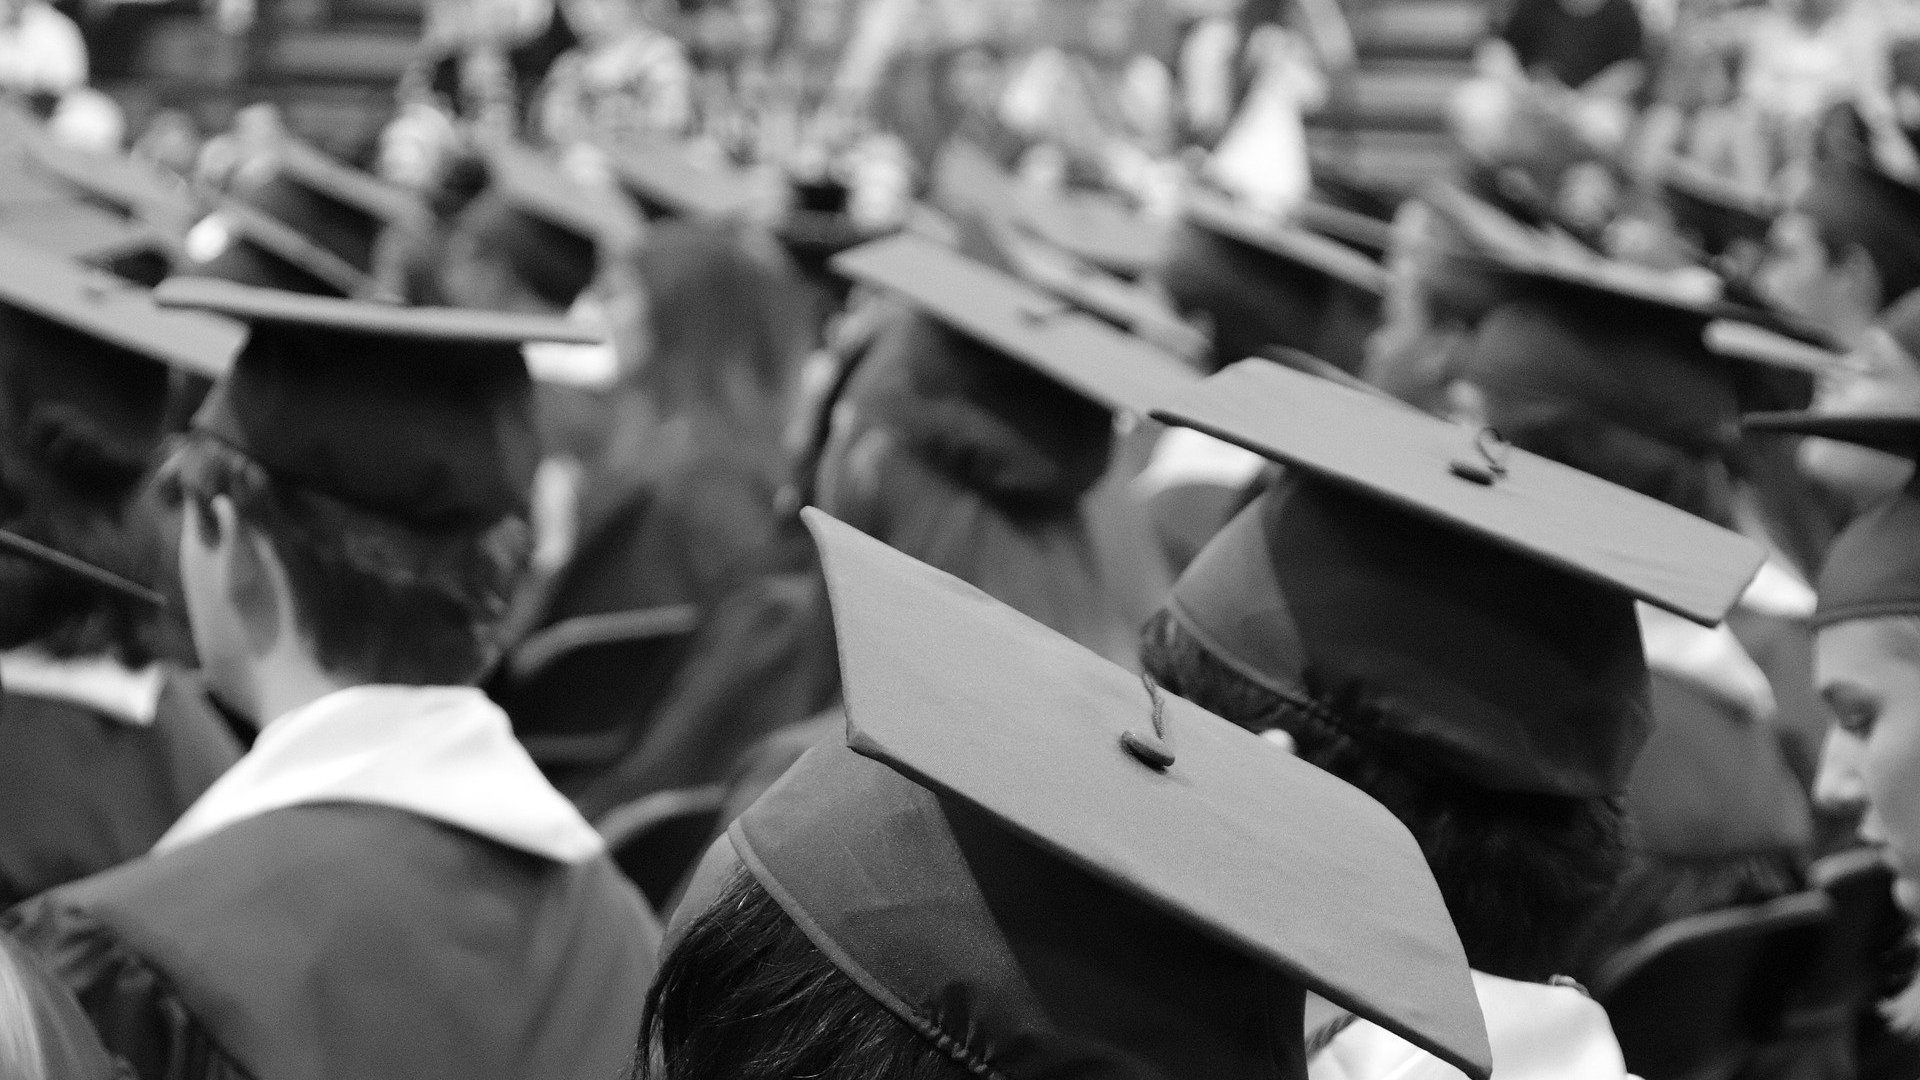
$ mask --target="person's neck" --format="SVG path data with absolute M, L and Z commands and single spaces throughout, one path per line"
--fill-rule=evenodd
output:
M 252 675 L 253 699 L 251 713 L 257 726 L 263 730 L 279 719 L 333 693 L 356 685 L 356 681 L 330 673 L 312 657 L 298 650 L 276 650 L 257 661 Z

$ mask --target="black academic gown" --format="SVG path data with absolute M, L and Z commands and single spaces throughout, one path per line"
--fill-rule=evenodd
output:
M 8 907 L 49 888 L 111 868 L 145 853 L 191 804 L 240 757 L 242 750 L 230 728 L 217 716 L 194 676 L 169 671 L 154 721 L 143 727 L 71 701 L 9 692 L 0 696 L 0 903 Z
M 654 972 L 659 930 L 636 893 L 607 858 L 560 864 L 399 809 L 337 802 L 280 809 L 238 822 L 202 839 L 47 893 L 7 913 L 3 926 L 41 956 L 92 1016 L 108 1048 L 131 1062 L 142 1080 L 611 1080 L 621 1075 L 636 1046 L 644 994 Z

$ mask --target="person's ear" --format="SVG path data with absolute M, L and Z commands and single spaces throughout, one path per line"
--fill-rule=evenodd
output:
M 256 653 L 268 652 L 288 630 L 291 621 L 290 596 L 285 568 L 264 538 L 242 524 L 230 496 L 216 495 L 207 503 L 201 515 L 202 530 L 201 541 L 210 551 L 217 587 L 239 618 Z
M 1463 379 L 1455 379 L 1446 386 L 1446 414 L 1449 419 L 1475 428 L 1487 426 L 1488 409 L 1484 393 L 1479 387 Z

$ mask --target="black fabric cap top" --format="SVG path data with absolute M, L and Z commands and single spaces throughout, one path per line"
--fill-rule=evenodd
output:
M 4 398 L 4 447 L 59 480 L 72 493 L 105 498 L 121 498 L 150 463 L 164 435 L 170 367 L 214 377 L 227 369 L 241 344 L 244 328 L 220 317 L 156 309 L 147 292 L 103 271 L 33 249 L 15 240 L 0 237 L 0 261 L 9 271 L 0 277 L 0 398 Z
M 1292 467 L 1280 484 L 1249 507 L 1202 551 L 1175 587 L 1168 609 L 1219 659 L 1271 691 L 1310 709 L 1331 699 L 1364 702 L 1374 736 L 1415 741 L 1428 759 L 1488 788 L 1583 797 L 1618 794 L 1649 727 L 1645 671 L 1632 600 L 1643 600 L 1701 623 L 1716 623 L 1733 604 L 1763 559 L 1758 545 L 1675 508 L 1501 442 L 1494 435 L 1411 412 L 1391 401 L 1256 360 L 1233 365 L 1155 416 L 1217 436 Z
M 956 330 L 1036 370 L 1081 395 L 1111 408 L 1142 415 L 1169 399 L 1167 395 L 1197 380 L 1194 373 L 1164 350 L 1077 310 L 1073 304 L 916 235 L 901 235 L 844 252 L 833 260 L 834 270 L 851 278 L 896 292 L 918 308 Z
M 686 143 L 664 139 L 638 139 L 606 151 L 618 179 L 651 218 L 680 217 L 734 219 L 748 215 L 758 199 L 750 176 L 724 162 L 704 160 Z
M 211 279 L 174 278 L 158 287 L 154 298 L 165 306 L 208 310 L 238 318 L 253 328 L 230 374 L 219 382 L 193 421 L 194 429 L 220 439 L 279 476 L 336 499 L 422 529 L 477 527 L 523 511 L 539 451 L 531 410 L 531 383 L 519 347 L 529 341 L 593 342 L 597 336 L 563 320 L 451 309 L 401 308 L 255 288 Z
M 1419 849 L 1396 819 L 1354 788 L 1116 666 L 950 576 L 926 566 L 814 510 L 808 510 L 830 591 L 846 689 L 847 744 L 818 746 L 730 828 L 698 870 L 671 937 L 743 866 L 834 965 L 920 1035 L 977 1075 L 1010 1079 L 1071 1076 L 1293 1080 L 1305 1076 L 1301 1004 L 1308 989 L 1399 1034 L 1478 1078 L 1490 1071 L 1489 1049 L 1456 934 Z
M 1194 224 L 1224 238 L 1255 248 L 1282 262 L 1374 296 L 1384 293 L 1388 274 L 1380 264 L 1358 250 L 1288 222 L 1268 220 L 1220 195 L 1198 190 L 1189 196 L 1185 216 Z
M 358 297 L 371 291 L 371 276 L 276 217 L 231 198 L 192 228 L 185 243 L 188 261 L 182 271 L 190 276 L 215 278 L 243 285 L 337 298 Z
M 1848 525 L 1828 548 L 1816 582 L 1817 604 L 1810 623 L 1817 628 L 1855 619 L 1920 615 L 1920 476 L 1915 481 Z M 1826 414 L 1804 412 L 1756 414 L 1745 420 L 1749 432 L 1815 436 L 1846 442 L 1920 461 L 1920 414 Z
M 337 161 L 304 144 L 288 140 L 245 163 L 236 175 L 233 196 L 286 226 L 359 271 L 370 271 L 374 246 L 386 226 L 426 215 L 425 207 L 403 191 Z
M 1697 238 L 1706 252 L 1716 255 L 1741 242 L 1760 244 L 1766 241 L 1773 223 L 1782 209 L 1780 202 L 1765 191 L 1754 191 L 1715 175 L 1695 163 L 1682 159 L 1670 163 L 1661 179 L 1663 196 L 1677 228 Z

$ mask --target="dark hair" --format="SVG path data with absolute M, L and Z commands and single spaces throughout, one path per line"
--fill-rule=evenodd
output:
M 1725 458 L 1727 447 L 1689 446 L 1633 427 L 1603 415 L 1580 401 L 1512 392 L 1496 386 L 1483 386 L 1490 425 L 1517 447 L 1605 479 L 1712 522 L 1732 526 L 1734 497 L 1732 479 Z
M 666 955 L 648 995 L 631 1080 L 791 1080 L 959 1080 L 972 1075 L 865 992 L 812 944 L 761 885 L 741 868 Z
M 194 513 L 203 532 L 217 529 L 210 507 L 216 495 L 231 498 L 241 525 L 266 539 L 287 570 L 298 622 L 326 671 L 358 681 L 415 685 L 457 685 L 475 680 L 497 655 L 496 631 L 531 550 L 531 530 L 523 517 L 509 517 L 483 528 L 465 527 L 428 534 L 274 477 L 251 459 L 207 435 L 183 436 L 159 477 L 163 496 Z
M 1310 708 L 1288 700 L 1238 674 L 1212 655 L 1165 610 L 1154 615 L 1143 632 L 1142 661 L 1146 670 L 1165 687 L 1252 731 L 1282 729 L 1293 737 L 1300 757 L 1354 785 L 1386 806 L 1413 834 L 1430 864 L 1473 969 L 1504 977 L 1537 981 L 1566 972 L 1570 945 L 1600 912 L 1625 864 L 1624 824 L 1619 804 L 1613 799 L 1585 799 L 1485 790 L 1426 762 L 1417 746 L 1359 734 L 1372 728 L 1369 705 L 1345 695 L 1320 696 L 1308 679 L 1320 707 Z
M 0 648 L 15 648 L 31 643 L 57 657 L 107 654 L 131 666 L 144 665 L 165 651 L 165 632 L 152 607 L 81 583 L 67 574 L 23 558 L 0 556 Z M 167 549 L 158 508 L 139 499 L 137 490 L 116 499 L 72 499 L 42 489 L 34 468 L 17 456 L 0 454 L 0 517 L 8 529 L 136 581 L 158 585 L 166 579 Z

